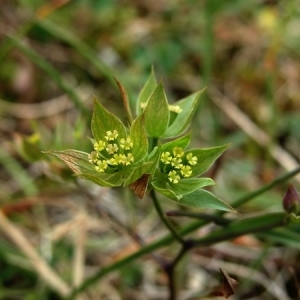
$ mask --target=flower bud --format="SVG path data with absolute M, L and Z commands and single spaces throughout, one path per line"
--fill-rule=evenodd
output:
M 283 206 L 284 210 L 290 213 L 295 213 L 297 214 L 300 210 L 300 198 L 298 193 L 294 186 L 291 183 L 288 187 L 288 188 L 284 195 L 283 200 Z

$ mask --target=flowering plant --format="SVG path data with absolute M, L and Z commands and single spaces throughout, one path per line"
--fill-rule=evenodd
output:
M 210 178 L 199 178 L 225 150 L 229 145 L 225 145 L 211 148 L 186 150 L 190 142 L 191 133 L 183 135 L 189 126 L 198 104 L 202 91 L 178 101 L 175 106 L 168 103 L 162 83 L 157 84 L 153 71 L 136 99 L 136 118 L 133 120 L 127 95 L 122 85 L 118 82 L 129 123 L 128 128 L 114 115 L 105 109 L 99 101 L 95 98 L 93 115 L 91 124 L 93 149 L 89 154 L 78 150 L 50 151 L 46 152 L 61 159 L 80 177 L 105 187 L 128 186 L 141 198 L 150 190 L 154 190 L 179 204 L 195 208 L 212 208 L 224 210 L 233 210 L 229 205 L 211 193 L 202 188 L 216 183 Z M 163 139 L 174 139 L 171 141 L 163 143 Z

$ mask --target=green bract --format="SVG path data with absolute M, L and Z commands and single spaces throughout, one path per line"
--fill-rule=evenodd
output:
M 91 124 L 93 149 L 89 154 L 75 150 L 55 151 L 46 152 L 61 159 L 73 170 L 76 175 L 102 186 L 111 187 L 123 185 L 128 186 L 141 198 L 146 194 L 147 190 L 154 189 L 176 203 L 195 208 L 212 208 L 224 210 L 233 210 L 230 206 L 203 188 L 215 184 L 211 178 L 199 178 L 226 149 L 228 145 L 210 148 L 187 150 L 191 137 L 189 133 L 172 141 L 158 145 L 156 141 L 160 138 L 173 138 L 183 134 L 188 127 L 195 112 L 202 92 L 195 93 L 183 99 L 172 105 L 168 103 L 162 83 L 157 84 L 153 70 L 136 101 L 136 108 L 137 116 L 133 121 L 127 94 L 122 85 L 117 81 L 130 125 L 126 127 L 116 116 L 109 112 L 95 98 L 94 105 L 94 110 Z
M 197 93 L 195 93 L 179 101 L 174 105 L 170 105 L 167 100 L 164 89 L 161 83 L 157 85 L 153 70 L 137 99 L 137 114 L 145 113 L 145 125 L 148 136 L 158 138 L 171 138 L 182 134 L 188 127 L 199 103 L 200 97 L 203 92 L 203 90 Z

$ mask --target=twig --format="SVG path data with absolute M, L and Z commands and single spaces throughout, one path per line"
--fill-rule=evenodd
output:
M 15 225 L 11 223 L 9 219 L 8 219 L 0 209 L 0 226 L 1 230 L 7 234 L 7 235 L 19 248 L 28 258 L 33 267 L 35 268 L 37 273 L 44 279 L 47 284 L 62 296 L 66 297 L 70 293 L 71 289 L 55 272 L 36 251 L 33 247 L 25 237 Z

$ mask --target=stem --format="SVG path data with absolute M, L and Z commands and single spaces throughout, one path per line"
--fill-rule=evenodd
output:
M 151 196 L 156 210 L 160 218 L 165 225 L 170 231 L 174 237 L 176 239 L 182 244 L 184 244 L 184 241 L 180 234 L 178 233 L 169 221 L 165 216 L 163 211 L 162 210 L 155 193 L 153 189 L 152 189 L 150 193 Z
M 250 233 L 263 232 L 269 230 L 273 228 L 282 226 L 286 224 L 286 216 L 287 216 L 285 212 L 278 213 L 273 213 L 265 214 L 255 217 L 251 217 L 231 222 L 228 226 L 219 230 L 213 232 L 207 236 L 194 241 L 193 247 L 200 246 L 209 246 L 223 241 L 232 239 L 242 235 Z
M 177 294 L 176 275 L 175 271 L 176 267 L 181 260 L 188 251 L 192 248 L 194 244 L 192 240 L 186 240 L 182 246 L 181 250 L 179 251 L 177 255 L 174 259 L 170 264 L 166 266 L 165 271 L 168 277 L 169 281 L 169 300 L 176 300 L 177 298 Z
M 205 220 L 206 221 L 215 223 L 216 225 L 225 226 L 229 224 L 232 220 L 216 215 L 211 215 L 203 213 L 199 213 L 184 211 L 168 211 L 167 213 L 166 211 L 166 215 L 170 217 L 187 217 Z

